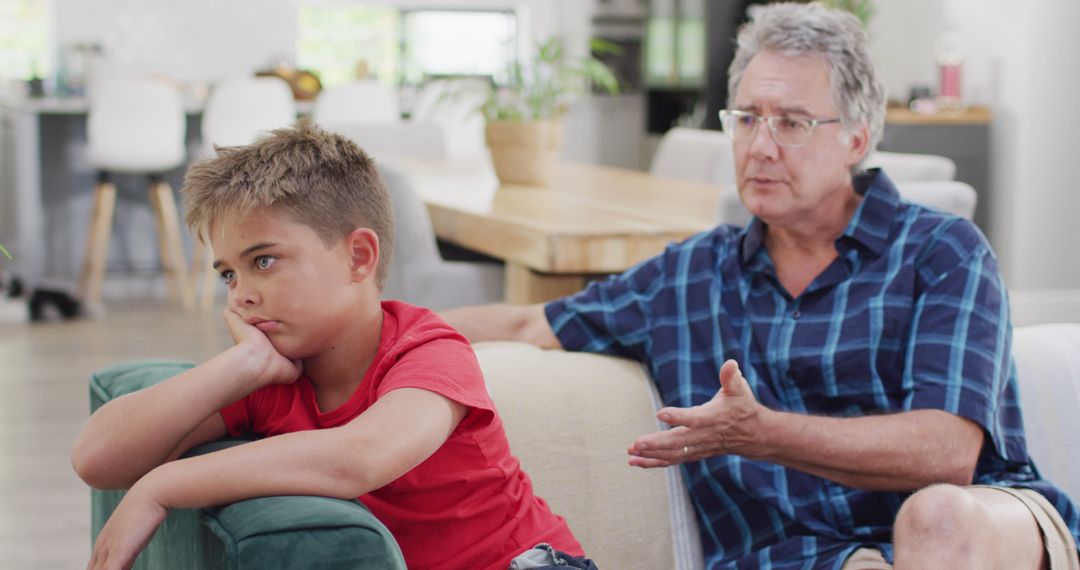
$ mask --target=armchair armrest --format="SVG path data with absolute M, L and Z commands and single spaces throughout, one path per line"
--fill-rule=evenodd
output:
M 314 496 L 280 496 L 250 499 L 211 509 L 173 509 L 134 565 L 135 570 L 204 568 L 209 569 L 321 568 L 376 569 L 405 569 L 404 558 L 390 533 L 361 502 Z M 111 399 L 146 387 L 182 372 L 194 364 L 178 361 L 140 361 L 110 367 L 93 374 L 90 382 L 91 408 L 95 409 Z M 92 490 L 92 535 L 94 539 L 123 497 L 125 492 Z M 250 440 L 227 438 L 194 448 L 186 456 L 210 453 Z

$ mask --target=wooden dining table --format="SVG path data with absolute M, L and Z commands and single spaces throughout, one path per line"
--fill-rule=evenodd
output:
M 386 158 L 382 160 L 404 173 L 426 205 L 438 239 L 505 261 L 505 301 L 522 304 L 546 301 L 581 290 L 590 279 L 623 271 L 662 251 L 668 243 L 679 241 L 715 225 L 721 192 L 728 191 L 721 186 L 653 177 L 646 172 L 571 162 L 560 162 L 548 186 L 500 185 L 487 157 L 468 158 Z

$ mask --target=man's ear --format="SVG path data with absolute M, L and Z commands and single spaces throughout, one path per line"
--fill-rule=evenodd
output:
M 349 253 L 350 270 L 355 282 L 359 282 L 375 274 L 380 256 L 380 250 L 378 236 L 373 230 L 366 228 L 357 228 L 345 236 L 345 243 Z
M 849 157 L 848 155 L 849 168 L 859 163 L 870 152 L 869 145 L 870 135 L 868 126 L 862 121 L 859 125 L 847 132 L 846 137 L 849 148 Z

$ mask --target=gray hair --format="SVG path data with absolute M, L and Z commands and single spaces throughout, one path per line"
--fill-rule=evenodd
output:
M 881 137 L 884 124 L 886 99 L 884 85 L 879 78 L 869 53 L 867 39 L 862 23 L 850 13 L 825 7 L 819 4 L 778 3 L 761 7 L 753 20 L 743 26 L 738 33 L 736 54 L 729 70 L 729 107 L 733 101 L 744 72 L 753 57 L 762 51 L 771 51 L 787 56 L 819 55 L 824 57 L 829 70 L 832 94 L 843 127 L 849 131 L 863 121 L 867 124 L 870 136 L 867 155 L 874 150 Z M 855 168 L 856 172 L 862 169 L 865 158 Z

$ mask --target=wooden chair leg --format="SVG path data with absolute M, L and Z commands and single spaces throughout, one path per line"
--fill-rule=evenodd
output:
M 148 196 L 155 223 L 155 228 L 158 238 L 159 256 L 165 277 L 166 299 L 171 302 L 177 300 L 179 293 L 171 279 L 167 278 L 171 275 L 172 263 L 170 252 L 163 230 L 164 226 L 164 217 L 162 213 L 160 195 L 156 190 L 157 180 L 152 178 L 149 186 Z
M 189 312 L 194 306 L 194 294 L 191 288 L 180 233 L 176 206 L 170 185 L 164 182 L 151 183 L 151 202 L 154 207 L 158 226 L 159 238 L 162 250 L 162 260 L 165 270 L 167 279 L 171 278 L 184 310 Z
M 116 197 L 116 186 L 109 182 L 99 182 L 95 187 L 91 221 L 89 227 L 79 289 L 79 295 L 85 302 L 92 303 L 100 302 L 113 219 Z
M 194 236 L 193 247 L 190 270 L 189 274 L 190 280 L 190 286 L 193 291 L 198 291 L 198 287 L 202 273 L 206 269 L 200 261 L 205 252 L 206 245 L 198 236 Z
M 205 260 L 200 260 L 195 257 L 195 263 L 201 263 L 203 267 L 203 271 L 201 307 L 204 311 L 209 311 L 213 309 L 215 304 L 215 296 L 218 279 L 218 275 L 212 266 L 214 258 L 213 249 L 208 246 L 205 253 Z
M 213 309 L 215 300 L 215 288 L 217 280 L 217 273 L 213 267 L 213 250 L 203 240 L 196 236 L 195 244 L 193 249 L 191 273 L 191 286 L 193 291 L 199 292 L 200 298 L 200 308 L 206 311 Z

